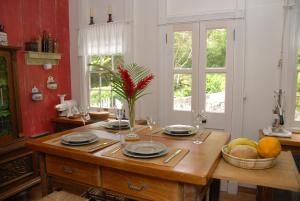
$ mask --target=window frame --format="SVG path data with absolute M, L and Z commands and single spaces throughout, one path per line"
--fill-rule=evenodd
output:
M 293 131 L 298 132 L 300 131 L 300 121 L 295 121 L 296 101 L 297 79 L 297 72 L 300 72 L 297 69 L 297 52 L 300 47 L 300 24 L 299 26 L 300 20 L 300 5 L 298 4 L 295 9 L 289 12 L 288 22 L 288 26 L 286 28 L 288 39 L 287 41 L 289 42 L 285 49 L 288 55 L 282 59 L 287 60 L 287 62 L 283 62 L 283 70 L 285 77 L 282 79 L 286 79 L 283 82 L 283 87 L 286 94 L 285 108 L 284 113 L 286 117 L 286 127 Z
M 231 126 L 231 121 L 233 110 L 232 106 L 233 100 L 237 94 L 233 94 L 233 75 L 237 60 L 234 56 L 237 52 L 236 48 L 237 44 L 234 39 L 234 31 L 236 28 L 238 23 L 233 20 L 215 20 L 211 21 L 190 22 L 171 24 L 166 27 L 165 32 L 166 35 L 161 35 L 166 39 L 164 48 L 165 54 L 163 64 L 166 66 L 162 72 L 167 76 L 164 79 L 164 88 L 161 93 L 164 94 L 165 99 L 160 102 L 166 109 L 161 118 L 165 118 L 164 124 L 171 124 L 180 122 L 190 124 L 191 122 L 191 111 L 201 111 L 205 108 L 204 102 L 205 92 L 204 66 L 206 66 L 206 60 L 203 64 L 204 51 L 206 48 L 204 41 L 206 41 L 206 30 L 210 28 L 214 29 L 223 28 L 227 28 L 227 39 L 226 60 L 228 68 L 226 68 L 226 92 L 225 100 L 226 104 L 224 113 L 215 113 L 207 112 L 208 119 L 212 119 L 206 124 L 207 128 L 227 130 L 230 130 Z M 173 103 L 174 99 L 173 78 L 174 72 L 189 73 L 190 70 L 179 70 L 174 71 L 173 58 L 173 32 L 178 30 L 177 26 L 186 26 L 186 24 L 192 25 L 192 37 L 193 42 L 192 46 L 193 50 L 192 59 L 192 101 L 191 105 L 192 107 L 190 111 L 174 110 Z M 221 68 L 216 68 L 207 71 L 214 72 L 224 72 L 225 69 Z M 187 31 L 186 29 L 181 31 Z
M 193 24 L 175 24 L 177 25 L 173 25 L 172 34 L 171 40 L 172 40 L 171 44 L 174 44 L 174 32 L 180 32 L 187 31 L 191 31 L 192 34 L 192 67 L 190 68 L 176 68 L 174 67 L 176 66 L 172 65 L 172 77 L 173 79 L 171 80 L 174 81 L 174 77 L 176 74 L 181 75 L 191 75 L 192 82 L 191 89 L 191 111 L 193 107 L 192 105 L 193 103 L 192 97 L 193 98 L 193 91 L 194 82 L 193 84 L 194 77 L 193 75 L 196 67 L 194 63 L 195 58 L 194 60 L 193 56 L 194 57 L 195 48 L 193 47 L 194 45 L 195 34 L 193 30 Z M 174 107 L 175 106 L 174 99 L 174 90 L 173 91 L 172 89 L 172 98 L 173 96 L 172 105 L 172 110 L 178 112 L 190 112 L 190 110 L 175 110 Z M 172 54 L 172 64 L 175 64 L 174 63 L 174 54 Z M 173 88 L 174 89 L 174 84 L 172 81 L 172 84 Z M 172 50 L 173 52 L 173 47 L 175 46 L 172 46 Z

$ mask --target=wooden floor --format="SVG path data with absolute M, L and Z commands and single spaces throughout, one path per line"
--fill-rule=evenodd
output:
M 255 201 L 255 194 L 251 193 L 244 192 L 240 192 L 236 195 L 229 194 L 225 192 L 221 192 L 220 197 L 220 201 Z M 33 188 L 29 194 L 28 197 L 28 201 L 38 201 L 42 196 L 41 191 L 38 185 L 37 187 Z

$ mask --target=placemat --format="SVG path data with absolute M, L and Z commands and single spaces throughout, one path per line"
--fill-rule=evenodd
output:
M 164 166 L 173 167 L 177 165 L 184 157 L 189 151 L 188 149 L 180 148 L 181 150 L 183 150 L 180 153 L 167 163 L 164 163 L 164 159 L 165 160 L 171 156 L 172 154 L 176 152 L 179 148 L 169 148 L 169 153 L 163 156 L 155 158 L 149 159 L 141 159 L 129 157 L 123 154 L 122 148 L 117 151 L 116 152 L 117 148 L 114 149 L 103 153 L 101 154 L 104 156 L 114 158 L 129 160 L 133 161 L 138 162 L 153 164 Z
M 144 129 L 137 133 L 145 135 L 150 135 L 152 131 L 152 136 L 155 137 L 161 137 L 173 139 L 178 140 L 195 140 L 196 136 L 196 135 L 200 135 L 199 138 L 200 140 L 204 142 L 211 133 L 213 131 L 209 130 L 205 130 L 202 134 L 198 133 L 194 135 L 188 136 L 172 136 L 164 133 L 164 131 L 160 128 L 155 128 L 151 131 L 148 129 Z
M 85 152 L 94 152 L 94 151 L 102 149 L 119 142 L 119 140 L 111 139 L 100 137 L 99 138 L 97 141 L 91 144 L 86 145 L 76 146 L 65 145 L 61 143 L 61 138 L 64 136 L 61 136 L 56 138 L 43 142 L 44 143 L 60 147 L 69 148 L 69 149 L 78 150 Z

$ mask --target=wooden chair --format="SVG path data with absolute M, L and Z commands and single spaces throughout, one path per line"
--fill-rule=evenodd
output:
M 77 195 L 72 194 L 65 191 L 56 191 L 50 194 L 45 197 L 42 198 L 38 201 L 88 201 L 89 199 L 81 197 Z

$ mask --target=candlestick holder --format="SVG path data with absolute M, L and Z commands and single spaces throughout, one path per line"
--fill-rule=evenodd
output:
M 89 25 L 91 25 L 95 24 L 94 21 L 94 17 L 92 16 L 90 16 L 90 21 Z
M 112 18 L 112 14 L 108 14 L 108 18 L 107 23 L 113 22 Z

